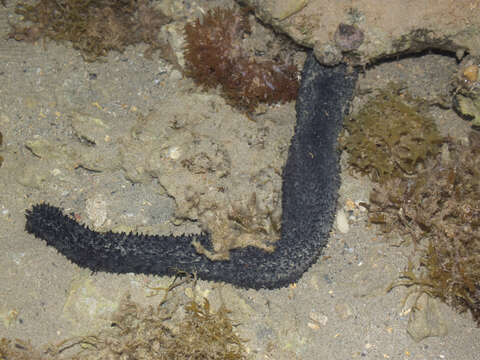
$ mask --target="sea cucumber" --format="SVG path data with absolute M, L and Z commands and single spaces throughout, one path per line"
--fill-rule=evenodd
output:
M 35 205 L 26 212 L 26 231 L 45 241 L 73 262 L 94 271 L 103 271 L 115 273 L 138 273 L 162 275 L 174 275 L 178 269 L 196 273 L 200 279 L 227 282 L 243 288 L 280 288 L 297 281 L 318 258 L 328 239 L 336 208 L 338 189 L 340 184 L 337 143 L 337 137 L 350 102 L 356 81 L 356 73 L 348 74 L 345 65 L 330 68 L 321 66 L 311 53 L 305 62 L 301 85 L 296 105 L 297 122 L 283 174 L 282 221 L 281 238 L 276 243 L 275 251 L 269 253 L 253 247 L 230 250 L 230 260 L 213 261 L 195 251 L 191 241 L 196 240 L 209 247 L 209 234 L 175 236 L 152 236 L 109 232 L 101 233 L 93 231 L 66 215 L 58 208 L 44 203 Z

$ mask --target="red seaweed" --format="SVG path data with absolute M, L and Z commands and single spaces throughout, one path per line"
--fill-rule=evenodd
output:
M 250 56 L 242 46 L 244 38 L 250 33 L 250 27 L 246 13 L 241 10 L 236 10 L 216 8 L 208 12 L 203 18 L 187 24 L 185 28 L 187 45 L 185 50 L 186 70 L 187 74 L 206 89 L 214 88 L 220 85 L 224 96 L 230 104 L 237 108 L 251 112 L 260 103 L 270 104 L 287 102 L 295 99 L 298 91 L 298 72 L 295 64 L 284 61 L 265 60 L 261 62 L 257 56 Z

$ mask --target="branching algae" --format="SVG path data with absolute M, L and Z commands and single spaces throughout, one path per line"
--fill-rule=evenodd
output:
M 480 134 L 472 132 L 467 146 L 440 136 L 432 119 L 420 115 L 418 108 L 421 104 L 407 95 L 403 95 L 413 106 L 406 103 L 398 96 L 398 88 L 391 86 L 366 103 L 359 113 L 348 120 L 345 127 L 350 136 L 343 135 L 341 142 L 350 154 L 348 161 L 351 167 L 369 175 L 377 183 L 370 196 L 369 218 L 371 222 L 379 224 L 384 232 L 396 231 L 413 240 L 420 261 L 417 265 L 411 261 L 399 280 L 391 286 L 413 286 L 413 292 L 425 293 L 438 298 L 460 311 L 469 310 L 480 326 Z
M 480 326 L 480 133 L 471 133 L 469 146 L 451 141 L 442 153 L 435 158 L 427 161 L 425 169 L 419 172 L 417 176 L 411 178 L 393 179 L 374 189 L 371 195 L 370 216 L 388 231 L 395 229 L 414 240 L 416 250 L 420 258 L 420 273 L 415 272 L 412 262 L 402 275 L 403 279 L 393 285 L 418 286 L 419 291 L 439 298 L 459 311 L 469 310 Z
M 32 42 L 41 39 L 51 39 L 59 42 L 68 41 L 72 43 L 74 48 L 79 49 L 86 61 L 93 61 L 107 54 L 111 50 L 124 51 L 127 46 L 143 42 L 149 45 L 145 55 L 149 56 L 155 50 L 160 49 L 165 52 L 169 50 L 166 45 L 156 36 L 163 25 L 170 21 L 161 11 L 152 8 L 147 0 L 93 0 L 89 1 L 67 0 L 39 0 L 33 4 L 18 2 L 15 12 L 23 17 L 24 21 L 30 25 L 24 25 L 13 24 L 9 37 L 19 41 L 23 40 Z

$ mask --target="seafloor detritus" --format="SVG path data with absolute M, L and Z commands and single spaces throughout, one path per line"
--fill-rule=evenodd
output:
M 31 25 L 23 26 L 13 23 L 9 37 L 19 41 L 23 40 L 32 42 L 41 39 L 51 39 L 57 41 L 72 41 L 73 47 L 80 50 L 85 60 L 92 61 L 107 54 L 111 50 L 123 51 L 127 46 L 143 42 L 150 46 L 145 53 L 147 57 L 155 50 L 159 49 L 165 53 L 169 53 L 168 45 L 156 37 L 161 27 L 171 20 L 160 11 L 153 8 L 147 0 L 132 1 L 128 0 L 97 0 L 89 1 L 67 0 L 39 0 L 33 4 L 18 2 L 15 12 L 23 16 L 23 20 Z
M 371 196 L 370 215 L 374 222 L 379 223 L 385 231 L 397 230 L 413 239 L 420 256 L 420 272 L 416 272 L 412 263 L 403 274 L 404 280 L 399 281 L 394 285 L 419 286 L 421 291 L 437 297 L 461 311 L 469 310 L 480 326 L 480 134 L 472 132 L 468 146 L 450 141 L 448 145 L 449 149 L 444 144 L 444 151 L 434 159 L 427 160 L 424 169 L 414 177 L 391 179 L 373 190 Z
M 236 335 L 235 326 L 230 317 L 230 311 L 224 304 L 215 311 L 205 297 L 202 301 L 194 299 L 181 306 L 178 298 L 167 298 L 168 292 L 172 291 L 178 284 L 174 282 L 166 290 L 164 298 L 157 304 L 145 306 L 132 301 L 129 295 L 123 298 L 111 319 L 111 326 L 94 335 L 78 336 L 40 348 L 34 348 L 30 343 L 17 339 L 13 340 L 0 338 L 0 360 L 85 360 L 110 359 L 181 360 L 199 359 L 206 360 L 238 360 L 247 359 L 245 340 Z M 68 356 L 64 354 L 67 349 L 71 350 Z
M 260 103 L 270 104 L 280 102 L 287 102 L 295 99 L 298 91 L 297 67 L 293 64 L 285 61 L 261 60 L 254 54 L 249 54 L 243 47 L 244 38 L 250 31 L 250 26 L 245 12 L 238 10 L 215 8 L 199 19 L 185 26 L 186 46 L 185 50 L 186 72 L 199 84 L 207 88 L 214 88 L 220 85 L 225 98 L 234 106 L 243 110 L 251 111 Z
M 411 105 L 402 100 L 398 94 L 399 88 L 395 85 L 390 85 L 389 87 L 380 91 L 378 95 L 369 100 L 357 113 L 345 121 L 345 126 L 348 136 L 344 133 L 340 139 L 341 146 L 349 153 L 348 162 L 352 168 L 370 176 L 373 181 L 382 182 L 394 177 L 400 177 L 413 175 L 427 158 L 434 156 L 438 153 L 442 140 L 433 119 L 421 115 L 415 100 L 411 98 Z

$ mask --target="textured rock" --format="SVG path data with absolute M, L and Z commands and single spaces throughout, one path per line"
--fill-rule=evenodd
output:
M 147 116 L 140 119 L 131 131 L 132 135 L 122 140 L 122 165 L 128 179 L 134 182 L 148 183 L 155 177 L 168 194 L 176 200 L 176 220 L 193 220 L 212 235 L 214 253 L 199 246 L 198 251 L 207 254 L 211 259 L 227 258 L 230 249 L 252 245 L 268 250 L 274 250 L 270 244 L 278 240 L 281 211 L 281 169 L 287 156 L 285 149 L 293 129 L 293 125 L 285 122 L 273 123 L 265 119 L 254 122 L 239 113 L 230 114 L 236 121 L 225 121 L 222 111 L 213 113 L 212 108 L 221 109 L 228 105 L 219 97 L 201 94 L 180 96 L 166 99 L 158 104 L 162 111 L 152 112 Z M 195 112 L 182 104 L 194 104 Z M 236 134 L 237 142 L 230 141 L 232 132 Z
M 428 48 L 445 50 L 455 52 L 460 57 L 466 52 L 477 57 L 480 53 L 480 5 L 469 0 L 418 0 L 386 1 L 358 0 L 354 2 L 343 0 L 334 1 L 326 0 L 281 0 L 246 0 L 242 2 L 253 7 L 257 15 L 264 21 L 271 24 L 276 28 L 286 33 L 298 43 L 314 49 L 316 55 L 320 62 L 331 66 L 343 61 L 355 64 L 364 64 L 400 53 L 417 52 Z

